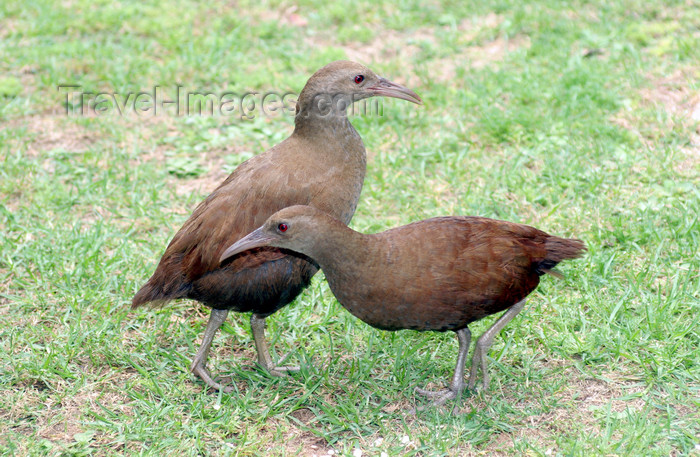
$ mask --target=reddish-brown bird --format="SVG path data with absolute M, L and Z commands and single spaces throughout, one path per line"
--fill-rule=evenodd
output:
M 271 360 L 264 336 L 264 319 L 293 300 L 307 286 L 319 267 L 306 257 L 282 252 L 276 248 L 263 248 L 248 252 L 223 265 L 218 262 L 224 250 L 240 238 L 258 227 L 273 213 L 288 206 L 298 204 L 314 206 L 347 223 L 351 220 L 358 202 L 366 170 L 366 154 L 362 140 L 347 118 L 346 108 L 356 101 L 375 96 L 393 97 L 421 104 L 420 98 L 408 89 L 378 76 L 368 68 L 354 62 L 336 61 L 320 69 L 308 80 L 297 101 L 294 131 L 290 137 L 267 151 L 243 163 L 198 206 L 168 246 L 154 274 L 132 299 L 133 308 L 149 303 L 160 304 L 173 299 L 186 298 L 197 300 L 213 308 L 202 342 L 190 369 L 212 388 L 221 389 L 223 385 L 214 381 L 206 367 L 206 361 L 213 337 L 226 318 L 229 310 L 252 313 L 251 325 L 260 364 L 274 375 L 295 369 L 291 367 L 276 367 Z
M 560 238 L 526 225 L 478 217 L 439 217 L 417 222 L 375 234 L 361 234 L 347 227 L 343 222 L 309 206 L 294 206 L 275 213 L 259 228 L 229 247 L 222 255 L 222 262 L 237 255 L 262 246 L 273 246 L 301 253 L 316 261 L 324 272 L 332 292 L 348 311 L 371 326 L 385 330 L 410 329 L 414 330 L 455 331 L 459 342 L 459 354 L 452 382 L 447 389 L 437 392 L 416 389 L 420 394 L 436 398 L 435 403 L 440 404 L 460 394 L 465 387 L 464 370 L 471 337 L 468 325 L 488 315 L 507 310 L 476 342 L 468 388 L 474 389 L 479 365 L 483 373 L 483 389 L 487 388 L 489 381 L 486 354 L 498 332 L 522 310 L 527 295 L 534 290 L 545 273 L 559 274 L 551 269 L 561 261 L 581 256 L 585 248 L 581 240 Z

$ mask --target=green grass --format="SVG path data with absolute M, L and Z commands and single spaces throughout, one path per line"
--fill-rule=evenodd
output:
M 328 455 L 403 455 L 660 456 L 700 455 L 700 362 L 698 316 L 700 297 L 700 134 L 692 113 L 700 110 L 700 10 L 693 2 L 593 1 L 377 2 L 336 3 L 304 0 L 291 10 L 289 2 L 214 2 L 210 7 L 190 0 L 139 2 L 10 0 L 0 3 L 0 439 L 3 455 Z M 425 107 L 383 100 L 383 116 L 352 117 L 369 153 L 368 175 L 353 227 L 367 233 L 441 214 L 476 214 L 535 225 L 551 233 L 582 238 L 590 250 L 584 258 L 561 265 L 567 280 L 544 279 L 525 309 L 498 337 L 490 353 L 492 384 L 487 392 L 465 393 L 456 410 L 431 408 L 414 416 L 405 411 L 416 404 L 414 386 L 441 386 L 454 368 L 457 345 L 453 333 L 378 332 L 352 317 L 337 304 L 320 274 L 297 302 L 268 319 L 268 336 L 278 357 L 290 351 L 302 373 L 274 379 L 258 368 L 246 315 L 232 315 L 216 339 L 209 365 L 236 385 L 234 394 L 209 393 L 187 371 L 206 324 L 208 309 L 184 300 L 158 310 L 129 312 L 130 297 L 152 272 L 168 241 L 200 200 L 239 163 L 283 139 L 291 130 L 292 118 L 137 116 L 66 116 L 60 84 L 78 84 L 86 91 L 130 92 L 180 84 L 191 90 L 298 91 L 311 73 L 331 59 L 358 58 L 381 74 L 408 85 L 424 98 Z M 472 326 L 477 335 L 494 321 L 491 317 Z

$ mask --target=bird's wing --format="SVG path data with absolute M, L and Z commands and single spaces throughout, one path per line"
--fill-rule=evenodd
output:
M 161 264 L 178 268 L 191 281 L 219 267 L 219 259 L 224 250 L 236 241 L 262 225 L 271 214 L 285 207 L 297 204 L 308 204 L 310 196 L 307 188 L 314 183 L 299 182 L 301 176 L 295 171 L 286 170 L 283 165 L 275 162 L 274 157 L 259 156 L 243 164 L 223 183 L 196 208 L 191 216 L 173 238 L 161 260 Z M 278 249 L 270 248 L 259 250 L 247 256 L 236 265 L 240 268 L 252 268 L 265 262 L 285 257 Z
M 416 248 L 404 251 L 408 258 L 402 260 L 402 264 L 411 264 L 433 286 L 429 292 L 436 297 L 443 294 L 447 297 L 463 295 L 476 302 L 500 299 L 520 288 L 525 283 L 529 284 L 535 263 L 544 258 L 546 233 L 525 225 L 476 217 L 442 217 L 414 223 L 393 230 L 401 230 L 403 242 Z M 413 285 L 406 279 L 406 288 L 422 288 L 420 282 Z
M 503 302 L 518 301 L 520 296 L 526 296 L 539 281 L 535 272 L 535 266 L 545 255 L 544 241 L 547 237 L 546 233 L 532 227 L 519 224 L 482 218 L 465 218 L 465 241 L 455 263 L 455 268 L 461 272 L 459 276 L 464 292 L 477 301 L 489 302 L 493 300 Z

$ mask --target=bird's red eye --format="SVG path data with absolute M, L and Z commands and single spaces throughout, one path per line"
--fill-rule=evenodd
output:
M 365 78 L 364 77 L 363 75 L 356 75 L 354 79 L 354 82 L 357 84 L 359 84 L 363 82 Z
M 278 225 L 278 229 L 280 232 L 284 232 L 287 231 L 288 227 L 288 225 L 283 223 L 281 223 Z

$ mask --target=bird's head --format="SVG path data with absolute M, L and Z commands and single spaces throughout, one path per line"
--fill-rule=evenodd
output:
M 270 216 L 262 226 L 239 240 L 225 250 L 220 259 L 221 263 L 239 253 L 256 248 L 267 246 L 282 248 L 301 253 L 313 258 L 314 249 L 322 238 L 318 233 L 328 226 L 336 226 L 345 228 L 344 224 L 319 210 L 305 205 L 297 205 L 282 209 Z
M 417 104 L 422 104 L 420 97 L 414 92 L 407 88 L 377 75 L 370 69 L 356 62 L 342 60 L 333 62 L 325 66 L 312 75 L 299 96 L 297 107 L 297 112 L 301 111 L 317 113 L 332 112 L 343 113 L 353 102 L 376 96 L 399 98 Z

